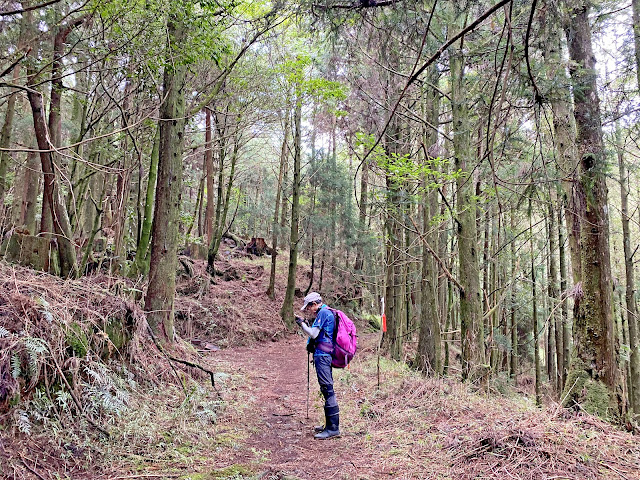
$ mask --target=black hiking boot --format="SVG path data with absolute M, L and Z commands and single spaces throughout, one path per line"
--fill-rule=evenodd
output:
M 326 439 L 334 437 L 340 437 L 339 424 L 339 414 L 331 416 L 327 418 L 327 425 L 324 430 L 314 436 L 315 439 Z
M 320 425 L 314 426 L 314 433 L 320 433 L 324 431 L 326 427 L 329 423 L 328 421 L 328 417 L 326 411 L 325 412 L 325 423 L 324 425 Z

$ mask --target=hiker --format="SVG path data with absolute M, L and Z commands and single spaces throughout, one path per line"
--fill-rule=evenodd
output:
M 316 292 L 311 292 L 304 299 L 304 304 L 301 310 L 308 316 L 314 315 L 314 322 L 310 327 L 304 318 L 296 316 L 296 322 L 309 337 L 308 347 L 313 348 L 313 360 L 320 389 L 325 400 L 324 410 L 325 414 L 325 426 L 314 427 L 316 432 L 314 439 L 325 439 L 340 436 L 339 425 L 339 409 L 333 385 L 332 366 L 333 335 L 335 324 L 335 315 L 322 300 L 320 294 Z

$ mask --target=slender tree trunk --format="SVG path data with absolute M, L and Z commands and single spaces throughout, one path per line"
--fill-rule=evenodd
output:
M 558 220 L 558 234 L 559 254 L 560 276 L 560 289 L 562 297 L 561 316 L 562 344 L 563 353 L 562 356 L 562 365 L 558 365 L 561 370 L 561 379 L 562 391 L 565 388 L 570 359 L 571 342 L 570 325 L 568 315 L 568 298 L 567 291 L 568 287 L 567 276 L 566 253 L 565 244 L 563 208 L 558 208 L 557 212 Z
M 182 184 L 182 160 L 185 120 L 185 98 L 184 91 L 187 66 L 179 62 L 166 61 L 163 82 L 163 90 L 166 96 L 160 110 L 160 139 L 157 188 L 151 244 L 151 256 L 148 287 L 145 302 L 145 309 L 149 324 L 156 336 L 164 342 L 174 342 L 174 305 L 178 239 L 178 230 Z M 168 36 L 167 54 L 170 61 L 174 49 L 179 50 L 183 48 L 186 32 L 185 24 L 174 14 L 170 14 L 167 26 Z
M 626 283 L 625 295 L 627 318 L 629 333 L 630 361 L 630 374 L 629 389 L 631 393 L 631 407 L 635 416 L 640 416 L 640 352 L 638 342 L 637 321 L 637 307 L 635 299 L 635 283 L 629 222 L 630 220 L 628 209 L 628 192 L 629 176 L 627 172 L 624 156 L 620 127 L 616 124 L 616 146 L 620 179 L 621 203 L 621 217 L 623 237 L 623 245 Z
M 213 221 L 212 238 L 209 243 L 208 262 L 208 269 L 213 272 L 214 266 L 214 261 L 217 255 L 222 237 L 224 223 L 221 219 L 224 205 L 224 163 L 226 159 L 227 150 L 228 114 L 228 105 L 224 117 L 224 123 L 222 120 L 223 114 L 216 114 L 216 130 L 218 138 L 218 179 L 215 214 L 215 220 Z
M 277 185 L 273 219 L 272 226 L 272 243 L 271 266 L 270 272 L 269 285 L 266 293 L 273 301 L 275 298 L 275 283 L 277 256 L 278 236 L 279 227 L 278 222 L 283 179 L 285 164 L 288 160 L 287 150 L 289 131 L 290 131 L 289 112 L 287 111 L 285 115 L 284 133 L 281 151 L 280 162 Z
M 548 287 L 548 292 L 550 307 L 549 325 L 552 338 L 550 337 L 549 372 L 551 381 L 555 391 L 558 392 L 562 390 L 561 376 L 558 375 L 562 368 L 563 358 L 561 318 L 560 311 L 558 307 L 558 276 L 557 253 L 557 233 L 556 218 L 554 210 L 556 207 L 556 201 L 550 190 L 550 198 L 548 206 L 549 267 L 548 276 L 549 280 Z M 552 344 L 555 348 L 551 349 Z
M 198 208 L 196 214 L 197 220 L 197 237 L 202 238 L 204 234 L 203 215 L 204 208 L 203 205 L 205 201 L 206 173 L 204 173 L 201 179 L 200 186 L 200 193 L 198 199 Z
M 290 239 L 289 258 L 287 284 L 284 301 L 280 312 L 282 320 L 289 328 L 293 327 L 294 318 L 293 307 L 294 297 L 296 284 L 297 262 L 299 243 L 299 222 L 300 194 L 301 182 L 300 178 L 301 172 L 301 161 L 302 151 L 301 138 L 302 97 L 301 92 L 297 91 L 294 115 L 294 155 L 293 172 Z
M 0 135 L 0 148 L 8 148 L 10 147 L 15 109 L 15 105 L 18 95 L 17 91 L 11 94 L 8 98 L 4 121 Z M 10 155 L 5 151 L 0 151 L 0 213 L 4 213 L 4 199 L 7 186 L 6 181 L 8 168 L 11 161 Z M 15 84 L 19 78 L 20 67 L 16 66 L 13 73 L 13 80 Z
M 209 246 L 213 240 L 213 227 L 214 205 L 214 174 L 215 176 L 213 157 L 212 129 L 211 122 L 211 111 L 208 107 L 204 109 L 205 113 L 205 146 L 204 165 L 206 176 L 206 206 L 205 219 L 207 242 Z
M 200 222 L 198 221 L 199 213 L 202 209 L 201 207 L 203 200 L 203 193 L 205 182 L 205 178 L 203 175 L 198 183 L 198 188 L 196 196 L 196 201 L 193 215 L 186 230 L 185 235 L 186 238 L 189 238 L 195 224 Z
M 538 315 L 538 305 L 535 260 L 535 252 L 533 240 L 532 219 L 532 202 L 530 197 L 528 209 L 529 215 L 529 232 L 531 264 L 532 298 L 532 321 L 533 343 L 534 357 L 535 379 L 535 393 L 536 405 L 541 405 L 540 377 L 541 375 L 540 362 L 539 328 Z
M 515 282 L 512 280 L 511 291 L 510 322 L 511 338 L 510 376 L 514 383 L 514 385 L 518 385 L 518 327 L 516 318 L 516 297 Z M 514 279 L 516 275 L 516 268 L 517 264 L 516 259 L 515 232 L 515 208 L 514 206 L 510 209 L 511 251 L 511 278 Z
M 640 87 L 640 0 L 632 0 L 632 9 L 634 45 L 635 56 L 636 62 L 636 67 L 637 83 L 639 89 Z
M 239 157 L 240 139 L 239 137 L 235 139 L 234 148 L 232 153 L 230 171 L 223 200 L 223 205 L 219 225 L 217 248 L 219 248 L 222 237 L 224 235 L 231 198 L 231 194 L 235 178 L 235 174 L 237 165 L 237 161 Z
M 128 142 L 128 137 L 124 136 L 120 145 L 120 149 L 121 157 L 118 163 L 119 165 L 116 182 L 115 211 L 115 215 L 113 228 L 114 232 L 114 252 L 116 259 L 111 265 L 113 273 L 121 272 L 125 264 L 126 258 L 126 248 L 125 233 L 127 217 L 127 208 L 129 201 L 131 178 L 130 158 Z M 121 128 L 128 128 L 127 113 L 130 107 L 131 83 L 129 79 L 125 80 L 124 97 L 122 108 L 124 112 L 121 119 Z
M 66 38 L 72 30 L 83 22 L 86 17 L 80 17 L 73 20 L 68 24 L 58 29 L 54 38 L 53 53 L 53 59 L 51 65 L 51 94 L 48 129 L 44 115 L 43 96 L 33 88 L 29 88 L 28 95 L 33 117 L 35 134 L 39 149 L 44 180 L 41 232 L 46 233 L 54 233 L 57 242 L 60 259 L 60 272 L 63 277 L 75 277 L 78 273 L 75 247 L 72 242 L 72 233 L 65 203 L 62 199 L 56 172 L 54 153 L 50 151 L 52 147 L 60 146 L 61 140 L 61 120 L 60 113 L 62 93 L 64 88 L 61 75 L 62 71 L 62 60 Z M 35 67 L 31 64 L 27 69 L 27 84 L 33 86 L 36 81 Z M 27 12 L 25 21 L 30 23 L 30 12 Z
M 600 101 L 597 93 L 595 59 L 592 48 L 591 33 L 587 5 L 577 0 L 569 3 L 570 15 L 566 33 L 571 61 L 570 69 L 573 85 L 579 161 L 578 181 L 573 186 L 580 203 L 576 212 L 583 218 L 579 241 L 581 258 L 581 293 L 575 296 L 574 309 L 574 330 L 576 354 L 573 359 L 564 397 L 568 404 L 579 403 L 593 412 L 602 415 L 617 415 L 621 410 L 619 405 L 617 355 L 612 308 L 612 282 L 610 262 L 609 226 L 606 178 L 606 159 L 602 137 L 600 114 Z
M 154 203 L 158 173 L 159 154 L 160 146 L 160 126 L 157 126 L 151 154 L 145 201 L 143 221 L 141 231 L 140 241 L 137 248 L 135 259 L 128 275 L 133 278 L 139 275 L 146 275 L 149 270 L 150 255 L 148 255 L 153 221 Z
M 22 193 L 20 196 L 20 206 L 19 213 L 16 224 L 21 226 L 28 231 L 30 235 L 34 235 L 36 230 L 36 214 L 37 198 L 39 189 L 40 165 L 38 154 L 30 151 L 27 155 L 27 164 L 24 170 L 21 183 L 22 189 Z

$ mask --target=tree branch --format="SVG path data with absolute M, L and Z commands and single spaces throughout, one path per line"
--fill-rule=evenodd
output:
M 324 5 L 318 4 L 314 4 L 312 8 L 325 9 L 323 10 L 334 9 L 359 9 L 376 7 L 387 6 L 392 5 L 401 1 L 402 0 L 361 0 L 357 3 L 351 4 Z
M 20 14 L 38 9 L 60 2 L 62 0 L 50 0 L 50 1 L 40 4 L 29 7 L 19 9 L 11 11 L 0 12 L 0 16 L 8 16 Z

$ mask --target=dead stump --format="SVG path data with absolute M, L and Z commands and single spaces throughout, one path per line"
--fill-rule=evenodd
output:
M 260 237 L 252 237 L 251 241 L 250 241 L 245 248 L 246 252 L 259 256 L 266 254 L 272 255 L 272 248 L 268 247 L 264 238 Z

